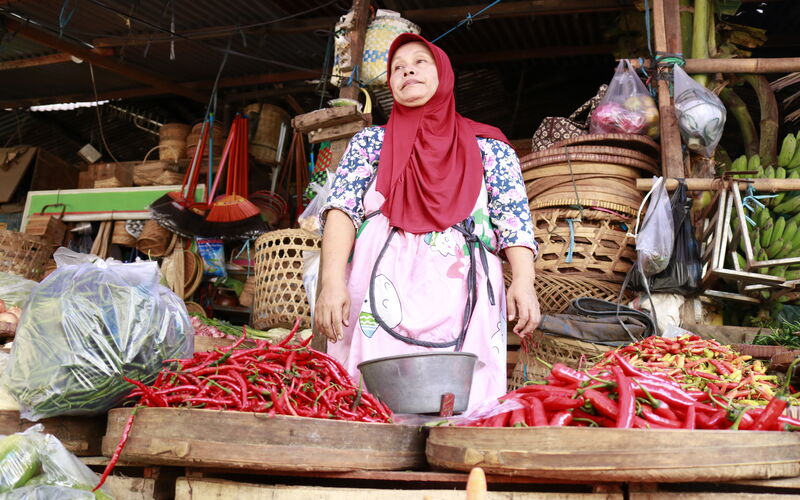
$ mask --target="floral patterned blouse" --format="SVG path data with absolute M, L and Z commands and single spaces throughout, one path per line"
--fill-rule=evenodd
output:
M 517 155 L 509 145 L 501 141 L 481 137 L 477 138 L 483 161 L 485 188 L 488 195 L 488 220 L 497 240 L 497 251 L 512 246 L 521 246 L 529 248 L 536 254 L 539 250 L 534 237 L 529 205 Z M 330 194 L 320 213 L 320 223 L 324 225 L 326 211 L 333 208 L 341 210 L 350 216 L 357 231 L 364 220 L 363 198 L 376 173 L 385 132 L 382 127 L 373 126 L 363 129 L 352 138 L 339 164 Z M 485 221 L 475 221 L 477 227 Z

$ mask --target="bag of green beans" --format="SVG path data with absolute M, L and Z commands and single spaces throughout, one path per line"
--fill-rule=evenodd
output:
M 189 357 L 193 351 L 193 330 L 183 301 L 159 283 L 159 272 L 156 262 L 124 263 L 98 261 L 60 267 L 36 287 L 28 298 L 17 330 L 10 361 L 5 372 L 4 384 L 20 404 L 22 418 L 33 420 L 61 415 L 88 415 L 102 413 L 120 403 L 133 387 L 123 377 L 152 383 L 166 359 Z

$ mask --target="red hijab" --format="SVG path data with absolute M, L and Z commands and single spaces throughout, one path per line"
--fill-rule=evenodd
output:
M 419 35 L 407 33 L 398 36 L 391 45 L 388 54 L 387 79 L 390 78 L 392 58 L 399 47 L 407 43 L 417 41 L 424 43 L 433 55 L 438 72 L 439 87 L 428 102 L 418 107 L 406 107 L 395 102 L 387 124 L 378 168 L 376 190 L 386 198 L 380 210 L 389 220 L 391 225 L 411 233 L 419 234 L 443 230 L 465 219 L 473 209 L 483 181 L 484 170 L 476 136 L 496 139 L 509 143 L 500 129 L 465 118 L 456 112 L 454 93 L 454 73 L 449 59 L 445 52 Z

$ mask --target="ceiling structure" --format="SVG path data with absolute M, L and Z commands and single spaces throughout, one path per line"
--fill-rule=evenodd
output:
M 273 102 L 296 114 L 313 110 L 336 92 L 321 76 L 329 61 L 331 32 L 337 19 L 351 7 L 348 0 L 241 1 L 189 0 L 130 1 L 112 0 L 0 0 L 0 110 L 0 145 L 33 144 L 47 148 L 72 163 L 79 160 L 75 152 L 87 142 L 121 161 L 141 159 L 157 141 L 153 124 L 175 121 L 194 122 L 202 119 L 218 72 L 218 112 L 225 120 L 250 101 Z M 620 16 L 629 11 L 643 17 L 632 0 L 504 0 L 445 36 L 439 43 L 453 61 L 458 77 L 456 92 L 459 109 L 465 116 L 501 127 L 512 139 L 528 138 L 544 116 L 566 114 L 593 95 L 598 85 L 609 80 L 615 66 L 613 54 L 620 36 Z M 373 6 L 395 10 L 421 27 L 424 36 L 435 38 L 490 3 L 471 0 L 375 0 Z M 766 48 L 777 56 L 797 49 L 800 26 L 800 1 L 771 0 L 767 3 L 747 1 L 741 12 L 775 33 L 778 43 Z M 105 106 L 64 111 L 30 111 L 30 106 L 93 100 L 112 100 Z M 379 105 L 375 121 L 385 120 L 390 102 L 385 91 L 372 93 Z M 769 15 L 755 15 L 759 7 Z

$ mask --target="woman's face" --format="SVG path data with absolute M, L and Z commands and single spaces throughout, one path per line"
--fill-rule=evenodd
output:
M 397 49 L 391 62 L 391 70 L 389 82 L 395 102 L 408 107 L 417 107 L 426 104 L 437 90 L 439 84 L 437 67 L 431 51 L 421 42 L 409 42 Z

